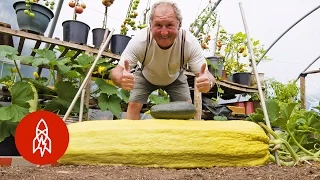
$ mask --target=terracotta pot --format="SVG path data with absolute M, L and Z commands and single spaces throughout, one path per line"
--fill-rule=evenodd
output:
M 234 104 L 236 105 L 234 106 L 241 107 L 245 107 L 245 103 L 243 102 L 238 102 Z
M 245 102 L 245 110 L 247 115 L 254 113 L 254 107 L 253 102 L 249 101 L 247 102 Z
M 222 80 L 226 80 L 227 82 L 228 78 L 227 74 L 225 70 L 222 70 Z

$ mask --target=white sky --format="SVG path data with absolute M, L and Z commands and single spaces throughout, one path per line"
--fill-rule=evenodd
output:
M 247 21 L 248 26 L 251 37 L 260 40 L 263 45 L 267 48 L 287 29 L 295 22 L 313 9 L 320 5 L 320 0 L 226 0 L 222 0 L 217 10 L 221 20 L 221 25 L 225 28 L 227 32 L 234 33 L 241 31 L 245 32 L 240 12 L 239 2 L 242 2 Z M 282 82 L 286 82 L 296 78 L 303 69 L 311 62 L 320 55 L 320 50 L 318 41 L 320 41 L 320 9 L 318 9 L 293 28 L 284 37 L 283 36 L 267 54 L 273 61 L 259 64 L 258 69 L 259 72 L 264 72 L 267 78 L 273 77 Z M 102 26 L 104 7 L 100 0 L 81 0 L 87 4 L 87 7 L 82 14 L 78 16 L 78 20 L 86 23 L 91 27 L 88 39 L 89 45 L 92 41 L 92 37 L 91 30 Z M 207 6 L 208 0 L 175 0 L 179 5 L 183 15 L 183 27 L 188 28 L 191 23 L 203 7 Z M 115 28 L 115 33 L 119 33 L 121 23 L 125 18 L 130 0 L 115 0 L 114 4 L 109 9 L 108 16 L 109 14 L 107 28 Z M 72 19 L 72 10 L 68 5 L 69 0 L 65 0 L 53 37 L 60 37 L 62 40 L 62 22 L 66 20 Z M 320 74 L 316 74 L 307 76 L 307 89 L 309 93 L 317 95 L 320 87 L 319 78 L 320 80 Z M 140 0 L 140 4 L 138 10 L 140 15 L 137 17 L 142 20 L 142 11 L 146 8 L 147 0 Z M 320 69 L 320 60 L 308 69 L 310 70 Z M 9 3 L 13 0 L 0 0 L 0 9 L 2 2 Z M 4 18 L 2 12 L 0 10 L 0 21 Z M 156 0 L 150 0 L 152 4 Z M 316 98 L 320 100 L 320 95 Z

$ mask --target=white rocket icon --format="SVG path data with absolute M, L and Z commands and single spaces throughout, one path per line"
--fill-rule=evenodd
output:
M 45 152 L 46 151 L 51 154 L 51 140 L 48 133 L 48 127 L 46 123 L 42 118 L 38 123 L 36 127 L 36 134 L 34 139 L 33 140 L 33 155 L 38 149 L 40 152 L 41 157 L 43 157 Z M 41 125 L 45 126 L 44 127 L 44 129 L 40 129 Z

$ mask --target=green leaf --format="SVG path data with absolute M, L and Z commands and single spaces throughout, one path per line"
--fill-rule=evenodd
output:
M 288 103 L 290 104 L 285 104 L 281 111 L 280 110 L 281 117 L 282 117 L 287 120 L 289 120 L 292 113 L 295 107 L 298 103 Z
M 118 119 L 120 119 L 120 115 L 122 111 L 121 106 L 120 104 L 121 100 L 117 95 L 113 95 L 109 96 L 107 94 L 101 93 L 99 97 L 98 98 L 98 106 L 100 107 L 101 111 L 105 111 L 108 110 L 112 112 Z
M 62 115 L 66 113 L 72 101 L 72 99 L 65 99 L 59 98 L 55 98 L 48 102 L 44 108 L 45 110 L 53 112 L 58 112 Z M 80 100 L 78 100 L 75 104 L 72 110 L 72 112 L 79 112 L 80 110 Z M 86 111 L 85 109 L 84 112 Z
M 48 60 L 49 61 L 56 60 L 56 55 L 54 51 L 47 49 L 34 49 L 33 51 L 35 52 L 41 57 Z
M 130 92 L 130 91 L 122 89 L 121 89 L 119 93 L 120 93 L 121 99 L 123 99 L 123 102 L 124 100 L 127 104 L 129 102 Z
M 21 107 L 15 104 L 12 104 L 12 105 L 0 108 L 0 120 L 5 121 L 16 122 L 20 122 L 20 121 L 25 115 L 29 113 L 28 109 L 23 107 Z
M 56 91 L 58 95 L 59 96 L 55 98 L 48 102 L 44 108 L 46 110 L 54 112 L 58 112 L 61 114 L 65 114 L 70 105 L 78 90 L 76 88 L 71 82 L 67 81 L 59 81 L 56 85 Z M 74 107 L 73 108 L 73 112 L 79 112 L 80 106 L 80 99 L 78 99 Z M 84 109 L 84 112 L 88 111 L 87 110 L 86 106 Z
M 16 83 L 15 83 L 10 90 L 12 97 L 12 104 L 13 104 L 29 109 L 27 108 L 31 108 L 32 110 L 32 112 L 37 105 L 38 100 L 38 96 L 37 92 L 35 88 L 31 83 L 27 82 L 20 81 Z
M 17 49 L 13 47 L 6 45 L 0 45 L 0 57 L 6 57 L 10 59 L 12 58 L 9 58 L 13 56 L 11 55 L 17 55 L 18 53 Z
M 32 63 L 33 68 L 34 67 L 38 67 L 40 65 L 49 65 L 50 61 L 48 59 L 44 58 L 35 58 Z
M 77 58 L 77 60 L 79 64 L 80 65 L 84 67 L 86 67 L 90 66 L 94 59 L 92 56 L 88 56 L 87 54 L 84 54 L 80 56 Z
M 5 139 L 11 135 L 10 132 L 9 128 L 10 124 L 8 122 L 10 121 L 1 121 L 0 119 L 0 142 L 1 142 Z
M 71 67 L 64 65 L 57 65 L 59 73 L 64 74 L 70 71 L 71 69 Z
M 29 107 L 29 112 L 33 112 L 37 111 L 38 105 L 38 93 L 35 87 L 36 86 L 33 86 L 29 81 L 28 84 L 30 84 L 32 89 L 33 95 L 34 98 L 31 99 L 26 102 L 29 104 L 30 108 Z
M 100 90 L 101 88 L 101 92 L 109 95 L 117 94 L 118 92 L 117 88 L 114 86 L 105 82 L 103 79 L 99 78 L 98 77 L 95 81 L 95 82 L 99 88 Z
M 264 115 L 256 113 L 251 114 L 249 115 L 249 119 L 254 122 L 265 122 L 264 117 Z
M 268 99 L 270 100 L 266 100 L 266 105 L 270 122 L 272 121 L 276 121 L 278 119 L 279 115 L 280 108 L 277 102 L 273 100 Z
M 60 65 L 64 65 L 70 62 L 71 62 L 71 58 L 67 57 L 62 57 L 64 58 L 60 59 L 57 60 L 59 66 Z
M 257 40 L 253 42 L 253 46 L 255 46 L 259 45 L 260 41 L 258 40 Z
M 72 70 L 70 71 L 69 71 L 63 75 L 67 78 L 77 78 L 81 77 L 81 74 L 79 72 Z
M 281 138 L 285 140 L 287 140 L 288 135 L 285 131 L 281 130 L 275 130 L 274 132 Z
M 75 96 L 77 92 L 77 89 L 76 88 L 71 82 L 67 81 L 59 81 L 56 85 L 56 91 L 58 95 L 59 98 L 64 99 L 73 99 Z
M 99 58 L 98 62 L 97 63 L 97 64 L 101 64 L 106 62 L 107 60 L 104 58 Z
M 157 105 L 160 104 L 164 104 L 169 102 L 169 99 L 159 95 L 154 94 L 150 94 L 149 97 L 150 101 L 155 104 Z
M 33 62 L 35 58 L 32 56 L 19 56 L 18 59 L 23 63 L 28 64 L 32 64 L 32 62 Z
M 228 120 L 227 117 L 223 116 L 214 116 L 214 120 L 219 121 L 227 121 Z

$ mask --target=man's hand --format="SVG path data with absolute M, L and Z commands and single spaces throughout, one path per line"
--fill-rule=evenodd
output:
M 134 75 L 131 73 L 130 72 L 129 63 L 126 59 L 124 62 L 125 67 L 122 73 L 121 84 L 122 89 L 126 90 L 130 90 L 133 89 L 134 83 L 135 82 Z
M 206 64 L 204 63 L 201 68 L 201 70 L 197 78 L 196 85 L 196 86 L 200 92 L 205 93 L 209 91 L 210 91 L 210 90 L 213 86 L 215 84 L 215 80 L 213 76 L 212 75 L 211 77 L 209 72 L 206 72 Z

